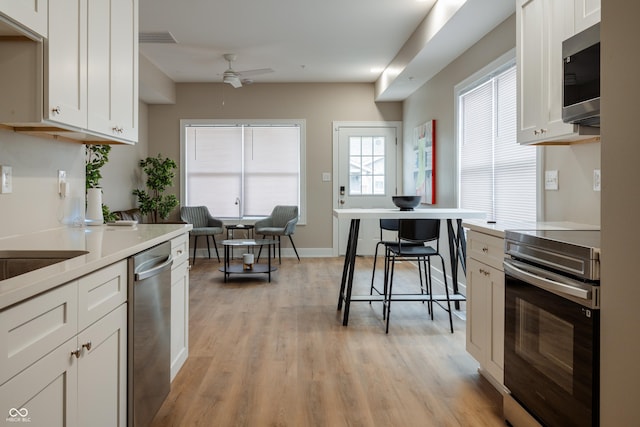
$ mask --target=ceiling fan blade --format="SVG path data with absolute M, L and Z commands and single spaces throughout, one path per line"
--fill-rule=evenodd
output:
M 270 68 L 264 68 L 262 69 L 257 69 L 241 71 L 236 71 L 236 74 L 242 77 L 246 77 L 270 73 L 274 72 L 274 70 Z

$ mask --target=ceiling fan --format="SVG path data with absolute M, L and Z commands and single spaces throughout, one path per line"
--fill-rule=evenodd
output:
M 273 69 L 269 68 L 258 69 L 241 71 L 234 71 L 232 68 L 232 62 L 235 61 L 237 56 L 234 54 L 224 54 L 223 56 L 225 60 L 229 63 L 229 67 L 223 74 L 223 82 L 229 84 L 235 88 L 242 87 L 243 83 L 248 83 L 253 82 L 246 78 L 248 77 L 263 74 L 270 73 L 274 71 Z

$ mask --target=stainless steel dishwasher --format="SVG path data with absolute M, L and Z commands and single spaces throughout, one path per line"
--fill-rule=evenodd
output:
M 128 427 L 147 427 L 159 409 L 170 390 L 170 325 L 171 303 L 171 268 L 172 262 L 170 242 L 165 242 L 129 258 L 128 351 Z

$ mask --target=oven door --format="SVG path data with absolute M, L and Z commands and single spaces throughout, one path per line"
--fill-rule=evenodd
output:
M 599 410 L 599 313 L 597 302 L 598 286 L 587 285 L 513 260 L 505 260 L 505 326 L 504 381 L 512 396 L 545 426 L 598 426 Z M 584 304 L 577 302 L 584 298 Z

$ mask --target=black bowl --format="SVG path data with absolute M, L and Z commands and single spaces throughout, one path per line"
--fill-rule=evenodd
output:
M 419 205 L 421 200 L 421 196 L 392 196 L 392 200 L 395 205 L 400 208 L 401 211 L 410 211 L 414 208 Z

